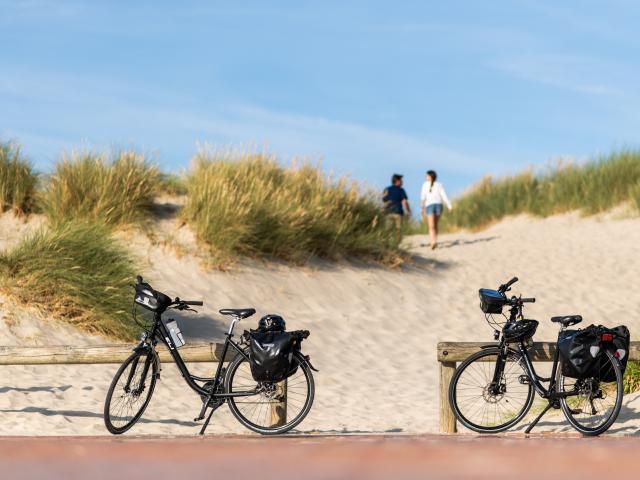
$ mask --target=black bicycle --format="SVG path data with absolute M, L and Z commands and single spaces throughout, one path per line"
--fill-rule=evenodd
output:
M 524 432 L 528 434 L 550 408 L 561 409 L 569 423 L 583 435 L 598 435 L 603 433 L 615 422 L 621 407 L 623 396 L 623 375 L 620 363 L 612 352 L 605 348 L 600 357 L 599 369 L 589 378 L 576 379 L 563 376 L 563 362 L 556 347 L 554 355 L 551 376 L 547 378 L 540 377 L 536 372 L 528 352 L 533 343 L 532 338 L 538 326 L 538 321 L 523 319 L 523 307 L 525 303 L 535 302 L 535 298 L 507 297 L 506 293 L 518 279 L 514 278 L 496 290 L 480 289 L 481 307 L 485 314 L 488 322 L 494 329 L 494 338 L 500 343 L 483 346 L 481 350 L 467 358 L 457 369 L 450 384 L 449 401 L 456 418 L 467 428 L 480 433 L 497 433 L 509 429 L 522 420 L 532 407 L 535 392 L 549 402 Z M 551 317 L 551 321 L 560 325 L 559 341 L 567 327 L 580 323 L 583 318 L 578 315 Z M 501 312 L 503 306 L 510 307 L 510 316 L 497 320 L 492 316 Z
M 140 343 L 118 370 L 109 388 L 104 407 L 104 420 L 108 431 L 114 434 L 122 434 L 131 428 L 142 416 L 150 401 L 160 374 L 160 361 L 155 348 L 159 341 L 165 344 L 188 386 L 201 396 L 202 402 L 200 414 L 194 421 L 206 419 L 199 433 L 204 433 L 215 410 L 227 403 L 233 415 L 247 428 L 262 434 L 281 434 L 293 429 L 306 417 L 313 403 L 315 387 L 309 358 L 297 350 L 293 352 L 291 363 L 294 374 L 280 382 L 257 382 L 253 379 L 250 367 L 247 344 L 243 336 L 239 343 L 233 340 L 233 333 L 236 323 L 255 314 L 255 308 L 223 309 L 219 313 L 232 317 L 215 375 L 211 378 L 198 377 L 190 373 L 181 356 L 178 349 L 184 342 L 174 320 L 163 321 L 162 314 L 170 309 L 194 311 L 191 307 L 204 305 L 202 301 L 171 300 L 168 296 L 154 289 L 137 277 L 134 313 L 138 305 L 145 307 L 150 314 L 149 321 L 143 325 L 144 329 Z M 231 350 L 230 363 L 226 368 L 224 364 Z

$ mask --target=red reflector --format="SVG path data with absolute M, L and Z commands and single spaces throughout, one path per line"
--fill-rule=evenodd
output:
M 602 334 L 602 341 L 608 342 L 613 341 L 614 337 L 614 335 L 612 334 L 604 333 L 606 334 Z
M 618 351 L 616 351 L 615 355 L 616 359 L 620 359 L 620 352 Z

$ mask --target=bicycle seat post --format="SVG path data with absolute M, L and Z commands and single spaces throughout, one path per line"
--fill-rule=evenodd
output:
M 234 315 L 228 331 L 228 335 L 231 336 L 235 327 L 235 326 L 241 319 L 241 317 L 240 316 L 236 316 Z

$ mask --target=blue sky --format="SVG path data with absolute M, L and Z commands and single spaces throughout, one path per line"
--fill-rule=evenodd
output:
M 39 169 L 48 170 L 63 149 L 86 147 L 134 146 L 151 154 L 164 169 L 186 169 L 198 143 L 266 147 L 286 160 L 297 155 L 323 160 L 325 169 L 366 181 L 376 188 L 385 186 L 394 171 L 406 174 L 408 194 L 415 204 L 425 169 L 435 168 L 451 193 L 458 193 L 485 174 L 506 174 L 561 157 L 582 159 L 618 148 L 638 146 L 640 111 L 640 38 L 637 34 L 638 2 L 624 1 L 446 1 L 369 1 L 85 2 L 42 0 L 0 1 L 0 139 L 16 139 Z

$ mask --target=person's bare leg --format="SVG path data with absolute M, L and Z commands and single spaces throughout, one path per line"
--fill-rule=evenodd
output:
M 436 216 L 433 214 L 429 214 L 428 217 L 428 221 L 429 233 L 431 248 L 434 249 L 436 245 L 437 236 L 436 232 L 435 219 Z
M 434 219 L 434 233 L 433 237 L 432 248 L 433 248 L 437 247 L 438 227 L 440 216 L 440 215 L 435 214 L 437 215 L 433 215 Z

